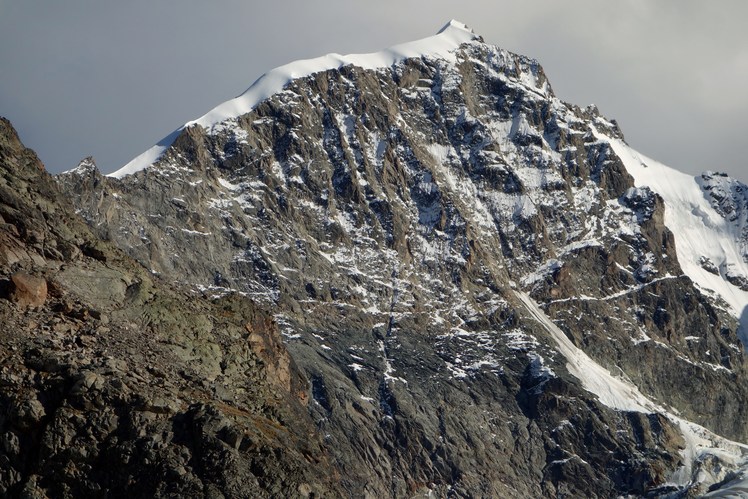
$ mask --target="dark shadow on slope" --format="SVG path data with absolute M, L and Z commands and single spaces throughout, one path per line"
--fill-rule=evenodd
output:
M 742 344 L 745 351 L 748 351 L 748 306 L 745 306 L 740 316 L 739 320 L 739 324 L 737 332 L 737 335 Z

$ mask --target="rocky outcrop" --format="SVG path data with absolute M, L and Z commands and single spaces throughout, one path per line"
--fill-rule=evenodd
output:
M 305 408 L 308 384 L 285 350 L 275 321 L 248 299 L 235 295 L 216 299 L 187 292 L 158 279 L 109 243 L 99 241 L 76 215 L 32 151 L 23 147 L 8 121 L 0 119 L 0 212 L 4 225 L 0 236 L 5 257 L 0 263 L 0 281 L 4 282 L 0 311 L 0 496 L 11 497 L 336 497 L 343 495 L 336 469 Z
M 308 379 L 311 399 L 307 407 L 339 469 L 346 492 L 354 497 L 437 495 L 504 497 L 594 497 L 699 492 L 701 471 L 718 475 L 736 464 L 691 458 L 677 421 L 664 407 L 735 440 L 748 439 L 746 369 L 735 320 L 682 274 L 672 234 L 664 224 L 664 201 L 650 189 L 636 187 L 620 156 L 595 134 L 622 139 L 622 132 L 593 107 L 582 109 L 557 100 L 538 63 L 475 40 L 454 51 L 454 58 L 416 57 L 378 70 L 347 66 L 296 79 L 248 113 L 207 127 L 187 126 L 152 166 L 121 179 L 104 177 L 89 165 L 58 178 L 96 234 L 118 245 L 154 273 L 214 296 L 240 292 L 271 309 L 292 357 Z M 649 414 L 603 404 L 560 352 L 555 334 L 519 296 L 526 291 L 573 343 L 616 376 L 633 382 L 662 408 Z M 249 339 L 258 357 L 277 349 L 271 342 Z

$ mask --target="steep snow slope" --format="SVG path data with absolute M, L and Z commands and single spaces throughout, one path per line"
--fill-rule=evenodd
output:
M 296 61 L 276 68 L 263 75 L 244 92 L 240 96 L 219 105 L 202 117 L 187 123 L 109 176 L 119 178 L 139 171 L 153 164 L 172 143 L 183 129 L 195 124 L 208 128 L 225 121 L 248 113 L 259 103 L 283 90 L 286 85 L 295 79 L 309 76 L 315 73 L 350 65 L 354 65 L 366 69 L 385 68 L 409 58 L 430 57 L 454 60 L 452 52 L 462 44 L 478 37 L 465 24 L 452 19 L 435 35 L 422 39 L 397 45 L 376 53 L 340 55 L 335 53 L 312 59 Z
M 742 246 L 746 242 L 740 226 L 727 219 L 714 208 L 697 178 L 675 170 L 637 152 L 622 141 L 594 131 L 600 140 L 609 142 L 615 152 L 623 162 L 628 172 L 633 176 L 638 187 L 648 186 L 665 200 L 665 223 L 675 236 L 678 259 L 683 271 L 705 292 L 716 296 L 724 300 L 730 313 L 741 321 L 741 338 L 744 347 L 748 347 L 747 327 L 748 317 L 745 312 L 748 302 L 748 286 L 737 285 L 748 276 L 748 264 L 743 255 Z

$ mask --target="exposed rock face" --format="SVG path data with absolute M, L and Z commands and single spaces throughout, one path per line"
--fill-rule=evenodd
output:
M 722 217 L 729 228 L 728 237 L 734 238 L 738 244 L 742 261 L 748 261 L 748 187 L 740 182 L 729 177 L 725 174 L 716 172 L 705 172 L 697 180 L 710 204 L 718 214 Z M 722 262 L 715 273 L 723 275 L 726 280 L 745 291 L 748 291 L 748 276 L 732 265 Z
M 682 274 L 672 234 L 665 225 L 663 200 L 650 189 L 635 186 L 620 157 L 595 134 L 622 139 L 621 130 L 592 107 L 583 109 L 558 101 L 538 63 L 477 41 L 461 45 L 453 60 L 419 57 L 374 71 L 348 66 L 298 79 L 248 113 L 213 126 L 187 126 L 153 166 L 120 180 L 104 177 L 88 165 L 58 179 L 96 234 L 117 244 L 153 272 L 213 296 L 238 291 L 271 307 L 293 358 L 309 379 L 312 401 L 308 408 L 341 470 L 343 483 L 349 495 L 403 497 L 431 491 L 439 495 L 502 497 L 602 497 L 704 491 L 697 473 L 705 470 L 721 480 L 729 465 L 680 453 L 687 446 L 672 416 L 611 409 L 586 390 L 558 350 L 553 330 L 524 305 L 519 293 L 527 291 L 578 348 L 617 376 L 632 381 L 646 395 L 695 422 L 733 439 L 747 440 L 748 380 L 735 320 Z M 278 347 L 249 337 L 257 356 Z
M 248 300 L 235 295 L 213 300 L 187 294 L 162 282 L 111 245 L 98 240 L 71 209 L 32 151 L 23 147 L 7 120 L 0 119 L 0 214 L 4 225 L 0 233 L 4 257 L 0 264 L 0 277 L 7 291 L 0 300 L 0 497 L 279 497 L 342 496 L 336 473 L 305 409 L 307 384 L 284 348 L 275 322 Z

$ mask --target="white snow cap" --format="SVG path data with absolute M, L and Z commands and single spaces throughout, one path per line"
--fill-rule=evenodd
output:
M 351 65 L 367 69 L 374 69 L 388 67 L 410 58 L 429 57 L 453 60 L 453 53 L 461 45 L 479 37 L 463 23 L 451 20 L 435 35 L 423 39 L 394 46 L 377 53 L 341 55 L 333 53 L 317 58 L 297 61 L 278 67 L 266 73 L 253 83 L 244 93 L 233 99 L 219 105 L 203 116 L 187 123 L 115 172 L 108 174 L 109 177 L 121 178 L 144 169 L 153 164 L 172 143 L 184 128 L 197 124 L 207 129 L 218 123 L 249 113 L 261 102 L 280 92 L 293 80 L 310 76 L 316 73 Z

